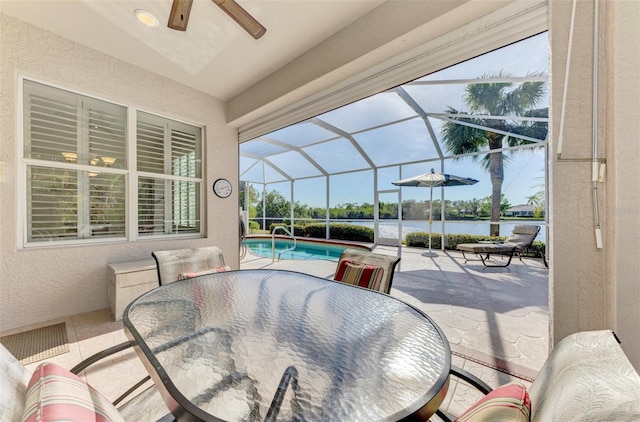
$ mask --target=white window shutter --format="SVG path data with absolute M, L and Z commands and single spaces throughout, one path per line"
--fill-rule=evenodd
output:
M 125 237 L 125 175 L 109 170 L 113 168 L 126 169 L 126 108 L 121 106 L 93 99 L 26 80 L 24 84 L 24 156 L 40 164 L 27 166 L 27 243 L 33 242 L 86 239 L 97 237 Z M 95 167 L 90 170 L 79 165 Z
M 200 233 L 200 186 L 202 182 L 201 132 L 200 128 L 141 112 L 137 112 L 137 135 L 137 170 L 141 173 L 138 177 L 138 235 L 149 236 L 161 234 Z

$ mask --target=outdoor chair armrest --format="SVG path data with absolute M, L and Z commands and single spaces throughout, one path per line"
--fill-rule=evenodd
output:
M 134 346 L 135 342 L 131 340 L 121 343 L 98 352 L 85 359 L 72 368 L 70 372 L 76 375 L 83 371 L 90 366 L 114 354 Z M 111 403 L 116 406 L 150 380 L 150 376 L 148 375 L 142 379 L 126 391 Z
M 132 341 L 127 341 L 103 350 L 94 354 L 80 362 L 69 371 L 76 375 L 77 375 L 88 367 L 101 360 L 114 354 L 127 349 L 133 346 L 136 343 Z
M 452 365 L 449 373 L 465 381 L 480 391 L 485 395 L 490 393 L 493 389 L 487 384 L 478 377 L 467 371 L 459 367 Z
M 484 395 L 490 394 L 489 393 L 494 390 L 487 384 L 478 377 L 467 371 L 455 365 L 451 365 L 450 374 L 459 378 L 465 381 Z M 445 422 L 452 422 L 451 418 L 441 410 L 437 410 L 436 415 Z

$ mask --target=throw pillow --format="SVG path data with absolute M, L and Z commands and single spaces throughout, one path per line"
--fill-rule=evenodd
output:
M 379 290 L 383 278 L 384 272 L 382 267 L 344 260 L 339 263 L 334 280 L 374 290 Z
M 203 275 L 227 271 L 229 271 L 232 269 L 228 266 L 226 265 L 219 267 L 210 269 L 196 272 L 188 272 L 180 273 L 178 276 L 178 280 L 183 280 Z
M 513 382 L 497 388 L 479 400 L 454 421 L 458 422 L 528 422 L 530 418 L 531 404 L 529 396 L 524 385 L 518 382 Z

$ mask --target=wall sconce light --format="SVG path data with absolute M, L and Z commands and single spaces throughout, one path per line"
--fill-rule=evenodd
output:
M 76 162 L 77 158 L 77 153 L 69 152 L 64 152 L 60 153 L 62 154 L 66 161 L 71 162 Z
M 104 164 L 108 167 L 112 166 L 114 164 L 116 160 L 116 158 L 109 157 L 103 156 L 105 157 L 100 157 Z

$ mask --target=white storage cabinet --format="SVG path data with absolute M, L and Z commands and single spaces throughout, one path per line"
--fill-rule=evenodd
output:
M 155 260 L 151 259 L 149 260 L 109 264 L 109 278 L 107 286 L 108 302 L 109 308 L 113 314 L 116 321 L 122 319 L 124 310 L 129 303 L 144 293 L 151 290 L 159 285 Z

